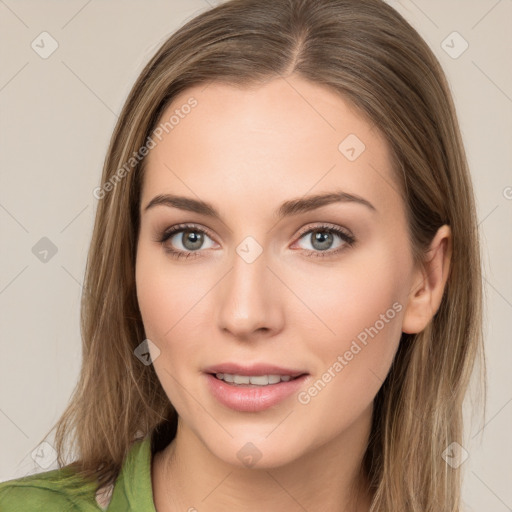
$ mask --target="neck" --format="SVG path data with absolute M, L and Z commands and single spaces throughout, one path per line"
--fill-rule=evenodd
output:
M 367 489 L 367 481 L 360 468 L 370 433 L 372 408 L 369 408 L 358 420 L 336 438 L 308 452 L 303 456 L 279 467 L 257 469 L 234 466 L 217 458 L 192 431 L 179 422 L 176 437 L 164 450 L 155 455 L 152 468 L 155 506 L 158 512 L 237 510 L 241 512 L 284 510 L 294 511 L 317 510 L 344 512 L 369 512 L 372 497 Z

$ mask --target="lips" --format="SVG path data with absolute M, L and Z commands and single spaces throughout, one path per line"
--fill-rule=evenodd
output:
M 309 374 L 296 368 L 289 368 L 268 364 L 256 364 L 245 366 L 233 363 L 222 363 L 204 369 L 208 389 L 214 398 L 222 405 L 236 411 L 245 412 L 259 412 L 279 404 L 302 387 Z

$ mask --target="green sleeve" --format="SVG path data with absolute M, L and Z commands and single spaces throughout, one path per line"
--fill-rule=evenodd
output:
M 96 500 L 96 483 L 84 480 L 67 466 L 60 469 L 53 470 L 27 476 L 0 483 L 0 512 L 103 512 Z M 110 503 L 106 510 L 110 512 L 156 512 L 153 500 L 151 473 L 151 455 L 150 435 L 143 440 L 136 441 L 131 448 L 115 483 Z
M 94 494 L 89 485 L 82 489 L 75 487 L 71 489 L 59 483 L 58 470 L 46 472 L 0 483 L 0 512 L 97 512 L 102 510 L 96 503 Z

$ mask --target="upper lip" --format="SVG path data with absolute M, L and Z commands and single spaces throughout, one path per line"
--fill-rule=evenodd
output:
M 288 375 L 292 377 L 296 377 L 306 373 L 305 371 L 294 369 L 277 366 L 272 364 L 260 363 L 249 365 L 242 365 L 231 362 L 227 362 L 207 367 L 203 371 L 206 373 L 214 374 L 219 373 L 225 373 L 235 375 L 253 376 L 270 375 Z

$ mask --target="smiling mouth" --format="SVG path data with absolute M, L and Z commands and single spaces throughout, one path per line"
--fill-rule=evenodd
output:
M 206 378 L 206 384 L 213 397 L 223 406 L 239 412 L 260 412 L 276 406 L 300 390 L 310 376 L 307 372 L 267 365 L 265 369 L 254 364 L 251 368 L 225 364 L 223 368 L 210 368 L 204 374 Z M 224 370 L 233 371 L 239 373 L 228 373 Z
M 266 375 L 255 375 L 255 376 L 231 374 L 225 373 L 213 373 L 209 375 L 215 376 L 215 378 L 233 386 L 250 387 L 262 387 L 275 385 L 284 382 L 288 382 L 298 378 L 306 374 L 296 375 L 298 376 L 272 374 Z

